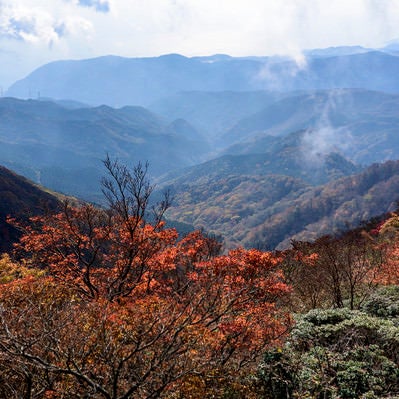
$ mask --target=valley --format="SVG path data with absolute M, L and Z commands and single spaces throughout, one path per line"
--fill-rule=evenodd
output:
M 174 199 L 166 217 L 170 220 L 207 231 L 223 239 L 226 248 L 241 246 L 268 249 L 288 247 L 291 239 L 315 239 L 319 234 L 337 233 L 373 216 L 394 210 L 399 197 L 396 182 L 397 166 L 395 162 L 399 157 L 399 77 L 391 71 L 399 70 L 399 57 L 395 52 L 354 47 L 309 51 L 303 70 L 290 59 L 267 57 L 236 58 L 222 55 L 189 58 L 173 54 L 156 58 L 130 59 L 110 57 L 70 62 L 57 62 L 45 65 L 10 87 L 6 95 L 23 97 L 26 85 L 50 97 L 33 99 L 0 98 L 0 158 L 3 165 L 48 188 L 102 205 L 101 179 L 104 173 L 102 163 L 107 154 L 130 166 L 149 163 L 149 175 L 156 186 L 155 201 L 163 190 L 170 190 Z M 77 94 L 69 82 L 78 80 L 83 84 Z M 97 71 L 89 79 L 81 80 L 90 71 Z M 99 80 L 108 84 L 94 86 Z

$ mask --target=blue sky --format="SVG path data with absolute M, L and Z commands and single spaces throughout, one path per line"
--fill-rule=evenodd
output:
M 224 53 L 236 56 L 285 54 L 300 60 L 302 49 L 319 48 L 343 45 L 360 45 L 368 47 L 380 47 L 392 40 L 399 39 L 399 0 L 148 0 L 0 0 L 0 87 L 5 89 L 16 80 L 22 78 L 40 65 L 57 59 L 79 59 L 111 54 L 130 57 L 153 56 L 170 53 L 178 53 L 188 56 Z

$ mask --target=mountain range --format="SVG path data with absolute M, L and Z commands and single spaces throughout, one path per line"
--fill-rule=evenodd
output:
M 399 158 L 398 135 L 399 111 L 399 94 L 391 94 L 361 89 L 333 89 L 316 91 L 281 93 L 266 92 L 226 93 L 184 93 L 160 102 L 152 109 L 167 118 L 184 118 L 190 121 L 208 140 L 219 154 L 242 154 L 266 152 L 272 147 L 285 145 L 301 139 L 303 149 L 309 156 L 316 153 L 340 152 L 354 162 L 363 165 Z M 198 121 L 210 121 L 216 129 L 211 131 L 210 126 L 204 126 Z M 295 133 L 300 130 L 304 131 L 300 138 Z
M 205 229 L 223 237 L 227 247 L 242 245 L 269 249 L 287 247 L 291 239 L 314 238 L 319 234 L 338 231 L 371 217 L 394 209 L 399 196 L 398 177 L 399 137 L 399 55 L 394 48 L 375 50 L 358 47 L 309 50 L 300 63 L 283 57 L 233 57 L 222 55 L 189 58 L 178 55 L 130 59 L 111 56 L 79 61 L 58 61 L 43 66 L 10 87 L 6 95 L 18 97 L 0 98 L 0 163 L 49 188 L 98 203 L 102 201 L 100 182 L 103 171 L 101 161 L 108 154 L 129 166 L 148 161 L 150 176 L 160 190 L 167 188 L 174 194 L 174 203 L 168 214 L 170 219 Z
M 397 72 L 399 68 L 399 57 L 389 52 L 372 50 L 362 52 L 352 47 L 352 51 L 340 52 L 313 53 L 309 51 L 301 62 L 283 57 L 232 57 L 225 55 L 217 55 L 206 57 L 186 57 L 176 54 L 172 54 L 150 58 L 128 58 L 108 56 L 84 60 L 57 61 L 44 65 L 11 86 L 6 92 L 7 96 L 26 98 L 50 97 L 56 99 L 71 99 L 92 105 L 100 105 L 105 104 L 116 107 L 127 105 L 137 105 L 148 106 L 164 97 L 170 96 L 183 91 L 244 91 L 267 90 L 286 92 L 298 90 L 311 90 L 345 88 L 361 88 L 392 93 L 399 91 L 399 78 Z
M 151 165 L 151 173 L 158 175 L 169 170 L 190 165 L 200 161 L 202 156 L 208 149 L 207 143 L 189 123 L 182 120 L 177 120 L 170 123 L 141 107 L 128 106 L 118 109 L 105 106 L 70 109 L 50 101 L 23 100 L 11 98 L 0 98 L 0 158 L 2 164 L 28 177 L 34 181 L 55 190 L 76 195 L 88 200 L 97 201 L 100 192 L 99 183 L 102 174 L 101 161 L 108 153 L 124 162 L 132 164 L 148 161 Z

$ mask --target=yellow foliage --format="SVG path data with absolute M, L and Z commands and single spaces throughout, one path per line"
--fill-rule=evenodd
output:
M 0 284 L 5 284 L 11 282 L 15 280 L 24 278 L 29 277 L 38 277 L 44 274 L 44 271 L 38 270 L 39 269 L 28 268 L 22 265 L 11 260 L 10 256 L 7 254 L 2 254 L 0 258 Z

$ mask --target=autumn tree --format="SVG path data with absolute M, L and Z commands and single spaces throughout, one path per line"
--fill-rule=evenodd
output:
M 380 245 L 385 255 L 382 266 L 376 275 L 376 281 L 381 284 L 386 285 L 399 285 L 399 217 L 397 212 L 392 214 L 377 226 L 373 232 L 377 237 Z
M 217 256 L 221 246 L 214 240 L 197 231 L 179 239 L 176 230 L 164 228 L 163 216 L 170 203 L 167 194 L 158 205 L 150 206 L 150 196 L 153 189 L 146 178 L 147 166 L 139 165 L 131 171 L 107 157 L 105 164 L 109 176 L 103 180 L 104 195 L 108 202 L 108 208 L 99 208 L 86 204 L 75 206 L 66 202 L 63 211 L 57 214 L 32 218 L 32 224 L 24 227 L 24 234 L 17 249 L 21 262 L 44 273 L 5 281 L 0 294 L 0 355 L 17 370 L 1 369 L 0 379 L 11 373 L 16 377 L 9 391 L 14 389 L 16 397 L 93 398 L 142 398 L 177 397 L 183 391 L 183 397 L 216 397 L 243 371 L 253 370 L 264 349 L 278 341 L 291 321 L 278 307 L 279 300 L 288 290 L 279 267 L 280 259 L 271 253 L 239 249 Z
M 338 237 L 328 236 L 319 237 L 314 243 L 295 241 L 291 250 L 285 252 L 284 270 L 288 281 L 292 284 L 297 295 L 304 304 L 303 309 L 329 306 L 342 307 L 347 304 L 351 309 L 358 307 L 371 293 L 376 285 L 376 277 L 385 261 L 384 252 L 380 244 L 366 232 L 359 229 L 350 231 Z

